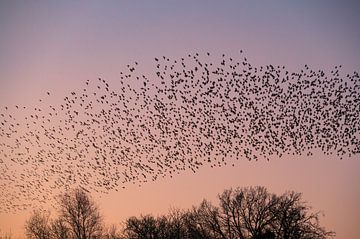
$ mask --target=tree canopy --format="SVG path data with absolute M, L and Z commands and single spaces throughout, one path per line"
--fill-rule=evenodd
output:
M 320 213 L 314 211 L 302 198 L 302 194 L 292 191 L 279 195 L 270 192 L 264 187 L 241 187 L 224 190 L 218 197 L 218 206 L 204 199 L 199 205 L 186 210 L 173 209 L 166 215 L 156 217 L 151 215 L 134 216 L 126 219 L 119 231 L 115 225 L 106 229 L 98 207 L 84 189 L 76 189 L 68 193 L 63 194 L 60 198 L 59 218 L 51 219 L 49 213 L 42 213 L 36 210 L 26 223 L 26 236 L 31 239 L 81 239 L 100 238 L 113 239 L 247 239 L 325 239 L 333 237 L 335 233 L 324 228 L 319 224 Z

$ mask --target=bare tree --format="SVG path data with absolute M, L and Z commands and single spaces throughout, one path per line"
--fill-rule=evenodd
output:
M 126 238 L 131 239 L 151 239 L 160 238 L 159 235 L 159 228 L 158 224 L 157 219 L 150 215 L 145 215 L 147 216 L 141 216 L 140 218 L 132 217 L 128 218 L 126 222 L 125 231 Z
M 219 196 L 220 204 L 217 208 L 207 201 L 204 201 L 199 207 L 195 209 L 195 213 L 199 226 L 212 238 L 233 239 L 237 238 L 244 239 L 306 239 L 324 239 L 334 236 L 333 232 L 327 231 L 319 225 L 319 213 L 312 213 L 306 203 L 301 200 L 301 194 L 293 192 L 286 193 L 280 196 L 268 193 L 265 187 L 252 187 L 248 188 L 241 188 L 226 190 Z
M 102 238 L 107 239 L 118 239 L 122 238 L 122 234 L 121 232 L 115 224 L 112 224 L 112 225 L 103 230 L 103 233 Z
M 188 235 L 183 215 L 185 215 L 183 211 L 172 209 L 169 214 L 165 216 L 155 217 L 148 215 L 139 217 L 141 218 L 132 217 L 127 220 L 125 224 L 125 238 L 132 239 L 159 239 L 157 238 L 166 239 L 184 239 L 189 238 Z
M 70 237 L 70 230 L 63 218 L 58 218 L 54 220 L 53 220 L 51 224 L 51 231 L 54 239 L 69 239 Z
M 51 237 L 50 218 L 50 214 L 47 212 L 42 212 L 38 210 L 35 210 L 25 224 L 25 230 L 27 238 L 32 239 L 50 239 Z
M 311 208 L 302 201 L 300 193 L 289 192 L 279 197 L 279 202 L 275 212 L 276 220 L 272 223 L 274 231 L 279 238 L 289 239 L 292 238 L 308 238 L 323 239 L 334 236 L 335 233 L 326 231 L 323 227 L 320 226 L 319 222 L 320 212 L 310 212 Z
M 150 215 L 130 218 L 125 222 L 122 232 L 117 231 L 115 226 L 107 228 L 103 227 L 102 218 L 96 205 L 83 189 L 77 189 L 60 196 L 60 206 L 59 217 L 55 220 L 50 220 L 49 213 L 35 211 L 27 222 L 25 227 L 28 239 L 94 239 L 98 238 L 107 239 L 238 239 L 328 239 L 336 234 L 326 230 L 319 224 L 320 213 L 312 211 L 310 207 L 303 201 L 301 193 L 288 192 L 279 196 L 268 192 L 265 187 L 250 187 L 225 190 L 219 197 L 219 205 L 215 206 L 210 202 L 205 200 L 198 206 L 186 211 L 175 209 L 171 210 L 167 215 L 156 217 Z
M 103 225 L 99 210 L 97 206 L 94 202 L 84 190 L 79 188 L 67 193 L 66 193 L 60 197 L 60 219 L 64 221 L 67 226 L 70 230 L 71 236 L 73 238 L 80 239 L 84 239 L 97 238 L 101 236 Z
M 219 239 L 232 238 L 231 233 L 227 233 L 222 221 L 222 219 L 219 208 L 212 205 L 209 201 L 205 200 L 196 208 L 194 208 L 195 221 L 197 222 L 196 227 L 206 235 L 210 238 Z
M 192 239 L 209 239 L 216 238 L 211 235 L 211 231 L 207 230 L 207 226 L 204 226 L 205 223 L 201 214 L 199 209 L 197 207 L 193 207 L 192 210 L 189 210 L 185 212 L 182 216 L 183 223 L 187 233 L 187 238 Z
M 163 221 L 167 222 L 166 223 L 166 227 L 164 229 L 166 237 L 166 238 L 177 239 L 182 239 L 189 238 L 188 234 L 189 234 L 186 221 L 187 214 L 185 211 L 179 210 L 181 209 L 172 208 L 169 212 L 167 216 L 163 217 Z

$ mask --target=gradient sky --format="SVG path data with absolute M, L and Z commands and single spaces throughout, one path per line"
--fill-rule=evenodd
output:
M 49 91 L 53 92 L 50 101 L 58 102 L 73 89 L 79 89 L 86 80 L 101 77 L 114 82 L 128 63 L 138 61 L 144 71 L 154 72 L 154 58 L 165 55 L 174 59 L 194 52 L 235 55 L 242 48 L 250 62 L 255 65 L 276 64 L 285 65 L 292 70 L 300 70 L 306 63 L 316 69 L 330 70 L 336 65 L 342 65 L 345 72 L 360 71 L 360 34 L 359 21 L 360 3 L 351 0 L 339 1 L 328 0 L 320 1 L 257 1 L 136 1 L 0 1 L 0 110 L 5 106 L 24 105 L 34 105 Z M 360 239 L 358 227 L 360 220 L 360 187 L 360 162 L 359 157 L 341 160 L 318 153 L 310 158 L 300 156 L 254 162 L 239 160 L 234 167 L 211 168 L 203 167 L 197 173 L 185 172 L 171 179 L 165 178 L 139 187 L 134 186 L 120 192 L 107 195 L 94 195 L 107 222 L 118 223 L 130 216 L 151 213 L 155 215 L 167 212 L 170 207 L 188 208 L 199 203 L 205 198 L 215 202 L 217 194 L 230 187 L 264 185 L 272 192 L 281 193 L 290 190 L 302 192 L 305 200 L 317 210 L 323 211 L 326 215 L 320 222 L 328 229 L 336 231 L 337 238 Z M 0 213 L 0 229 L 4 232 L 11 232 L 17 236 L 22 236 L 23 225 L 29 211 L 13 214 Z

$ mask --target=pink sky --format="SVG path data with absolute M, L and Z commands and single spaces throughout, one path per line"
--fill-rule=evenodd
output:
M 259 1 L 210 1 L 206 3 L 189 1 L 159 1 L 152 3 L 145 1 L 109 1 L 103 3 L 92 1 L 83 4 L 73 1 L 33 3 L 16 3 L 12 1 L 7 3 L 0 3 L 0 109 L 17 105 L 37 106 L 39 99 L 45 97 L 47 91 L 52 92 L 48 103 L 58 103 L 74 89 L 80 89 L 86 80 L 96 80 L 99 76 L 115 83 L 126 64 L 138 61 L 144 72 L 154 73 L 154 57 L 167 56 L 174 59 L 196 52 L 203 53 L 210 52 L 216 56 L 223 53 L 235 56 L 242 48 L 250 62 L 255 65 L 275 64 L 286 65 L 289 70 L 300 70 L 306 63 L 316 69 L 330 70 L 336 65 L 343 65 L 343 72 L 351 72 L 360 70 L 360 31 L 358 27 L 360 5 L 349 1 L 336 2 L 332 1 L 304 1 L 297 3 L 282 1 L 263 2 Z M 316 210 L 324 211 L 325 215 L 321 222 L 327 229 L 336 231 L 338 238 L 359 239 L 360 192 L 359 155 L 341 161 L 334 156 L 328 156 L 318 153 L 310 158 L 304 156 L 288 157 L 268 161 L 249 162 L 245 159 L 237 161 L 234 167 L 210 168 L 205 166 L 196 173 L 184 172 L 172 178 L 166 178 L 140 186 L 135 186 L 105 195 L 94 195 L 108 223 L 118 223 L 130 216 L 150 213 L 156 215 L 167 212 L 170 207 L 189 208 L 200 203 L 203 198 L 215 201 L 217 194 L 230 187 L 264 185 L 272 192 L 281 194 L 288 189 L 303 193 L 303 197 Z M 26 211 L 15 214 L 0 212 L 0 232 L 11 232 L 18 237 L 22 237 L 24 222 L 30 212 Z

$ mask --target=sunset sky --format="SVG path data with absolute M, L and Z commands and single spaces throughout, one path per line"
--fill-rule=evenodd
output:
M 337 65 L 342 65 L 342 71 L 350 73 L 360 70 L 360 15 L 360 3 L 351 0 L 339 1 L 329 0 L 325 1 L 287 1 L 283 0 L 269 1 L 172 1 L 0 1 L 0 113 L 6 107 L 13 108 L 17 105 L 36 107 L 49 91 L 51 95 L 47 99 L 47 104 L 57 104 L 73 90 L 80 90 L 87 80 L 95 80 L 100 77 L 115 84 L 120 72 L 124 70 L 127 64 L 138 62 L 142 72 L 151 75 L 155 72 L 155 57 L 167 56 L 172 59 L 178 59 L 189 54 L 211 52 L 215 59 L 224 53 L 235 58 L 241 49 L 251 63 L 258 66 L 270 64 L 286 66 L 288 70 L 299 71 L 306 64 L 315 69 L 331 70 Z M 107 194 L 93 194 L 107 223 L 119 224 L 128 217 L 148 214 L 159 215 L 168 211 L 171 207 L 188 208 L 206 199 L 216 202 L 217 195 L 227 188 L 242 186 L 265 186 L 272 192 L 280 194 L 288 190 L 304 193 L 303 197 L 315 210 L 325 212 L 320 222 L 326 229 L 336 231 L 336 238 L 359 239 L 360 215 L 360 155 L 340 160 L 334 155 L 327 156 L 317 151 L 313 156 L 285 156 L 271 160 L 250 161 L 243 159 L 236 161 L 233 168 L 231 164 L 219 168 L 201 167 L 196 173 L 185 171 L 171 178 L 167 177 L 140 186 L 135 185 Z M 23 238 L 23 226 L 30 212 L 25 211 L 14 213 L 0 213 L 0 232 L 11 232 L 15 238 Z

